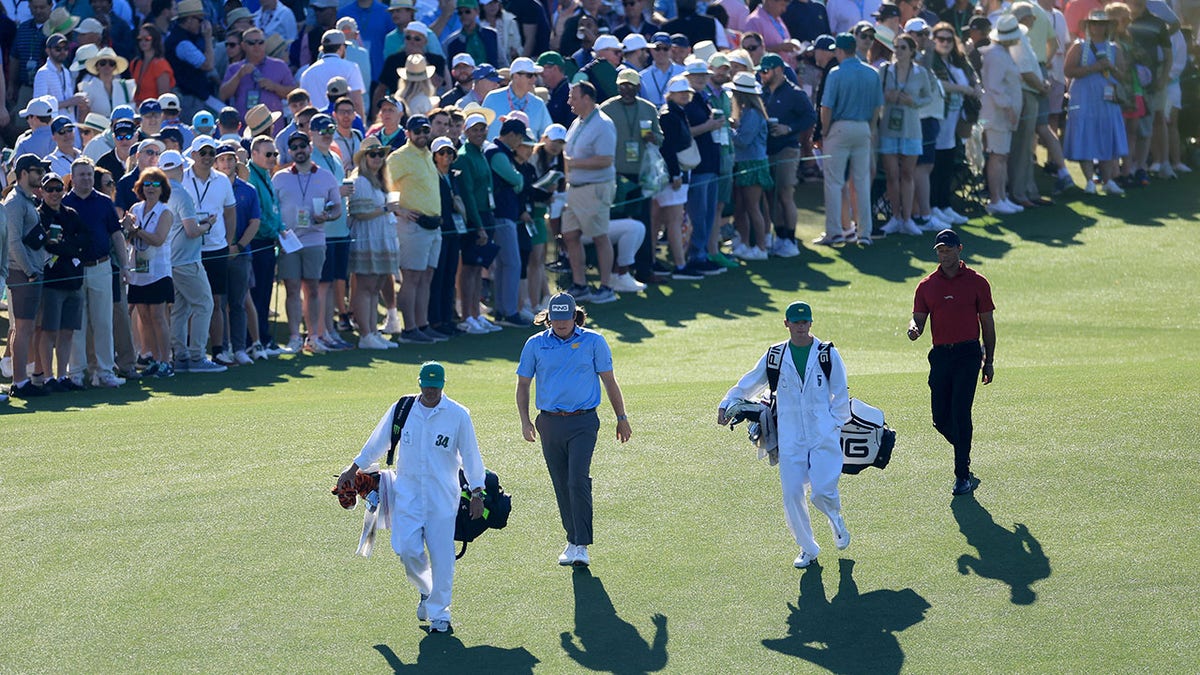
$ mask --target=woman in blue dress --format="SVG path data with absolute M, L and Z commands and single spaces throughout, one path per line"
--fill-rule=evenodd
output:
M 1120 194 L 1124 191 L 1115 182 L 1118 160 L 1129 152 L 1122 110 L 1116 96 L 1118 83 L 1126 83 L 1128 71 L 1123 52 L 1108 38 L 1112 20 L 1103 9 L 1090 13 L 1085 21 L 1087 37 L 1072 44 L 1065 57 L 1064 72 L 1071 82 L 1069 90 L 1071 104 L 1065 136 L 1064 153 L 1068 160 L 1079 162 L 1087 181 L 1085 190 L 1090 194 L 1096 193 L 1093 162 L 1099 162 L 1100 180 L 1107 194 Z

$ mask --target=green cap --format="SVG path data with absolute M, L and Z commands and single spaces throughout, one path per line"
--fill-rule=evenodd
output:
M 445 380 L 445 373 L 444 368 L 439 362 L 427 362 L 420 368 L 419 379 L 419 385 L 422 387 L 429 387 L 444 388 Z
M 464 8 L 479 9 L 479 0 L 456 0 L 456 8 Z
M 773 52 L 762 57 L 758 69 L 760 71 L 764 71 L 779 67 L 784 67 L 785 65 L 783 58 Z
M 562 68 L 567 64 L 563 56 L 559 53 L 555 51 L 548 51 L 541 54 L 536 61 L 536 65 L 540 66 L 553 65 Z
M 804 321 L 812 322 L 812 311 L 810 305 L 804 302 L 798 301 L 792 303 L 787 307 L 785 315 L 787 321 L 794 323 Z

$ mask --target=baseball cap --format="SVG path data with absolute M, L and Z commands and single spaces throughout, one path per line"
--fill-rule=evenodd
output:
M 872 14 L 876 19 L 881 21 L 891 18 L 897 18 L 901 16 L 900 10 L 896 4 L 887 2 L 880 4 L 879 8 Z
M 574 320 L 576 312 L 576 303 L 574 298 L 569 293 L 561 292 L 552 296 L 548 304 L 548 318 L 553 321 L 562 320 Z
M 409 118 L 405 127 L 407 131 L 416 131 L 424 128 L 428 130 L 430 123 L 427 117 L 420 115 L 414 115 Z
M 131 120 L 125 119 L 119 119 L 114 122 L 112 128 L 114 136 L 118 136 L 136 134 L 138 127 L 137 123 Z
M 161 141 L 154 138 L 146 138 L 131 148 L 131 153 L 136 154 L 145 149 L 153 147 L 161 154 L 165 149 L 165 145 Z
M 431 145 L 431 152 L 435 154 L 441 150 L 446 148 L 455 149 L 455 147 L 452 140 L 444 135 L 434 140 Z
M 298 130 L 291 133 L 288 137 L 288 143 L 289 147 L 293 141 L 300 140 L 304 141 L 306 143 L 311 143 L 311 139 L 308 133 Z
M 864 32 L 869 31 L 873 34 L 876 32 L 875 24 L 869 21 L 863 20 L 856 23 L 850 32 L 856 36 L 861 36 Z
M 310 7 L 314 9 L 327 9 L 331 8 L 335 9 L 338 8 L 338 0 L 311 0 Z
M 560 68 L 564 67 L 566 62 L 563 56 L 559 53 L 555 51 L 548 51 L 543 53 L 537 58 L 536 63 L 539 66 L 553 65 Z
M 60 33 L 52 33 L 46 40 L 46 46 L 51 48 L 69 42 L 66 36 Z
M 156 99 L 163 110 L 170 110 L 179 111 L 181 107 L 179 99 L 176 94 L 167 92 L 161 95 Z
M 92 17 L 89 17 L 82 20 L 76 28 L 74 33 L 79 34 L 101 35 L 103 33 L 104 27 L 99 21 Z
M 672 46 L 689 47 L 691 46 L 691 42 L 687 36 L 681 33 L 678 33 L 670 35 L 670 41 Z
M 533 60 L 527 57 L 519 57 L 513 60 L 510 66 L 510 74 L 526 73 L 531 74 L 537 74 L 542 72 L 542 68 L 536 65 Z
M 984 16 L 977 16 L 972 18 L 964 28 L 964 30 L 976 30 L 986 32 L 991 31 L 992 24 L 988 17 Z
M 763 71 L 769 70 L 775 68 L 781 68 L 785 66 L 783 59 L 778 54 L 770 53 L 762 57 L 758 70 Z
M 138 115 L 157 114 L 162 114 L 162 107 L 157 99 L 147 99 L 140 104 L 138 110 Z
M 702 59 L 693 56 L 686 59 L 684 65 L 685 73 L 689 75 L 698 74 L 709 74 L 710 72 L 706 61 Z
M 134 120 L 136 116 L 131 105 L 123 104 L 113 108 L 109 118 L 114 122 L 118 120 Z
M 180 152 L 173 150 L 169 150 L 162 153 L 159 158 L 158 167 L 164 170 L 170 170 L 176 168 L 185 166 L 186 162 Z
M 1019 20 L 1034 16 L 1034 10 L 1032 5 L 1027 2 L 1016 2 L 1011 5 L 1010 12 L 1013 16 Z
M 48 117 L 52 115 L 56 112 L 56 104 L 53 98 L 49 97 L 39 97 L 30 100 L 26 107 L 19 112 L 19 117 L 26 118 L 31 116 L 36 117 Z
M 41 181 L 41 185 L 44 186 L 51 182 L 57 182 L 61 184 L 65 184 L 63 180 L 57 173 L 52 172 L 48 172 L 43 175 Z
M 786 310 L 785 315 L 786 320 L 793 323 L 803 321 L 812 321 L 812 311 L 809 304 L 801 301 L 790 303 Z
M 546 127 L 544 134 L 551 141 L 566 141 L 567 129 L 561 124 L 556 123 Z
M 927 31 L 931 28 L 924 19 L 920 17 L 914 17 L 904 24 L 903 31 L 909 33 L 919 33 Z M 1033 13 L 1031 9 L 1029 13 Z
M 958 235 L 954 230 L 948 228 L 940 231 L 935 237 L 934 250 L 943 245 L 951 247 L 956 247 L 961 245 L 961 241 Z
M 341 31 L 336 29 L 331 29 L 324 32 L 322 36 L 322 45 L 327 45 L 331 46 L 340 45 L 344 45 L 346 42 L 345 34 Z
M 326 92 L 328 97 L 332 99 L 347 95 L 350 90 L 348 80 L 344 77 L 338 76 L 331 79 L 326 86 Z
M 615 36 L 608 34 L 598 36 L 593 45 L 593 52 L 598 52 L 605 49 L 614 49 L 621 50 L 623 49 L 620 43 Z
M 500 82 L 501 80 L 500 75 L 492 65 L 485 63 L 478 66 L 473 73 L 473 80 L 479 80 L 486 79 L 495 82 Z
M 710 70 L 714 70 L 723 67 L 730 66 L 730 60 L 727 54 L 723 52 L 716 52 L 709 57 L 707 61 Z
M 506 119 L 501 126 L 499 134 L 501 136 L 512 133 L 516 133 L 522 136 L 526 135 L 528 127 L 524 122 L 518 119 Z
M 336 124 L 330 115 L 324 113 L 320 113 L 310 118 L 310 129 L 315 133 L 322 133 L 328 130 L 335 128 Z
M 452 60 L 452 68 L 465 64 L 473 68 L 476 68 L 476 63 L 473 57 L 469 54 L 464 52 L 454 56 Z
M 216 141 L 210 136 L 204 135 L 200 135 L 194 139 L 188 151 L 189 154 L 194 153 L 206 147 L 210 148 L 217 149 L 218 145 Z
M 14 165 L 14 172 L 19 175 L 21 172 L 36 168 L 46 171 L 50 169 L 50 163 L 43 160 L 33 153 L 26 153 L 18 157 Z
M 625 52 L 629 52 L 647 48 L 647 43 L 644 36 L 639 33 L 629 33 L 624 39 L 622 43 Z
M 192 122 L 192 126 L 197 129 L 212 129 L 215 125 L 215 120 L 211 112 L 205 111 L 199 111 L 193 117 Z
M 691 92 L 695 93 L 684 75 L 680 75 L 672 78 L 668 81 L 667 88 L 667 93 Z
M 826 51 L 833 51 L 836 46 L 836 38 L 827 34 L 822 34 L 815 39 L 813 43 L 813 48 Z
M 240 146 L 237 142 L 231 141 L 223 141 L 218 144 L 216 151 L 217 156 L 228 154 L 234 154 L 236 155 Z
M 344 31 L 348 29 L 357 32 L 358 30 L 358 25 L 356 20 L 352 17 L 342 17 L 335 23 L 335 28 L 339 30 Z
M 855 36 L 847 32 L 839 33 L 835 40 L 835 45 L 837 49 L 854 53 L 857 49 L 857 42 Z
M 164 127 L 155 138 L 165 141 L 170 139 L 180 147 L 182 147 L 184 142 L 184 137 L 180 129 L 175 127 Z
M 52 121 L 50 126 L 52 133 L 57 134 L 68 129 L 74 129 L 74 123 L 70 118 L 65 115 L 57 115 Z
M 464 125 L 464 129 L 469 129 L 478 124 L 488 125 L 487 119 L 481 114 L 472 114 L 467 117 Z
M 640 85 L 640 74 L 635 70 L 631 68 L 622 69 L 617 75 L 616 80 L 617 85 L 624 84 L 631 84 L 636 86 Z
M 444 388 L 445 382 L 445 371 L 443 366 L 437 362 L 427 362 L 421 366 L 419 374 L 419 385 L 422 387 L 429 387 Z
M 233 127 L 241 126 L 241 116 L 237 109 L 230 106 L 225 106 L 219 113 L 217 118 L 222 126 Z

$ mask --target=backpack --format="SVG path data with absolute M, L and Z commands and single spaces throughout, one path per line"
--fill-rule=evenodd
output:
M 885 425 L 883 411 L 854 398 L 850 398 L 851 418 L 841 429 L 841 442 L 843 461 L 842 474 L 857 474 L 865 468 L 872 466 L 882 469 L 888 465 L 895 444 L 896 432 Z M 766 366 L 770 392 L 769 403 L 772 416 L 776 415 L 775 396 L 784 353 L 788 345 L 786 341 L 769 348 Z M 824 342 L 818 348 L 818 362 L 827 380 L 831 377 L 832 364 L 830 352 L 833 342 Z
M 506 526 L 511 509 L 511 496 L 507 494 L 501 486 L 497 475 L 493 472 L 485 470 L 485 483 L 482 495 L 484 510 L 482 518 L 472 520 L 470 516 L 470 488 L 464 472 L 460 467 L 459 474 L 461 493 L 455 524 L 454 540 L 463 542 L 463 547 L 456 555 L 456 559 L 460 559 L 465 553 L 468 544 L 488 529 L 501 529 Z M 413 395 L 407 395 L 398 400 L 394 410 L 389 449 L 386 462 L 389 467 L 393 464 L 395 451 L 401 437 L 402 431 L 417 397 Z

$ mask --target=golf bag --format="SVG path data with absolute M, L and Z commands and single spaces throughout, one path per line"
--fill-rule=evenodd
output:
M 501 486 L 497 475 L 491 471 L 485 471 L 485 484 L 482 496 L 484 508 L 482 517 L 474 520 L 470 518 L 470 504 L 471 494 L 469 485 L 464 473 L 460 468 L 459 475 L 461 490 L 460 502 L 455 524 L 455 540 L 463 543 L 462 549 L 455 555 L 457 560 L 465 554 L 468 543 L 473 541 L 488 529 L 501 529 L 506 526 L 512 509 L 511 498 Z
M 843 456 L 842 474 L 856 474 L 867 468 L 872 466 L 882 469 L 888 465 L 895 444 L 896 432 L 886 426 L 883 411 L 852 397 L 850 402 L 851 412 L 851 419 L 843 425 L 841 432 L 841 445 Z

